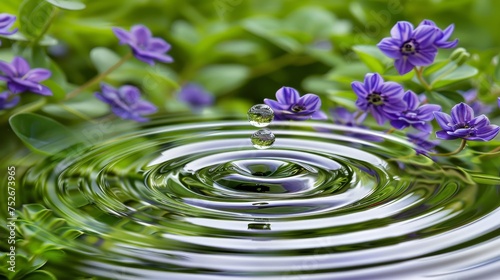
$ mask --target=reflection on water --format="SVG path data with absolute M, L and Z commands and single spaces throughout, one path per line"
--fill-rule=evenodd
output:
M 416 156 L 411 145 L 396 136 L 389 136 L 364 130 L 314 122 L 276 122 L 270 126 L 279 137 L 271 150 L 256 150 L 248 138 L 253 132 L 246 121 L 202 121 L 195 120 L 177 126 L 175 120 L 157 122 L 151 128 L 125 134 L 66 158 L 55 157 L 33 167 L 23 177 L 25 189 L 31 192 L 23 198 L 23 203 L 38 203 L 51 210 L 53 216 L 65 219 L 67 227 L 84 233 L 73 239 L 59 234 L 45 234 L 38 237 L 68 246 L 64 260 L 53 258 L 48 263 L 62 277 L 95 277 L 116 279 L 408 279 L 412 277 L 444 279 L 484 279 L 499 274 L 500 187 L 497 174 L 482 174 L 478 163 L 474 174 L 465 172 L 458 165 L 438 164 L 422 156 Z M 39 223 L 48 233 L 52 232 L 49 223 Z

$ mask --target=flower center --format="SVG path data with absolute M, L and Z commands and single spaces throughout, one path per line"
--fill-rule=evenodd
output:
M 385 104 L 384 103 L 384 97 L 382 96 L 378 93 L 370 93 L 366 98 L 367 101 L 372 104 L 377 106 Z
M 295 105 L 292 107 L 292 111 L 295 112 L 300 112 L 305 110 L 307 108 L 304 106 L 299 105 Z
M 461 123 L 457 124 L 455 129 L 464 129 L 473 128 L 473 126 L 471 126 L 467 123 Z
M 417 45 L 418 47 L 418 43 L 417 43 L 412 39 L 403 44 L 401 48 L 401 52 L 404 56 L 405 55 L 415 54 L 418 50 Z

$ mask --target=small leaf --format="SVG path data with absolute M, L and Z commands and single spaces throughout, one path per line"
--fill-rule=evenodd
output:
M 457 67 L 454 62 L 450 62 L 447 66 L 434 73 L 430 76 L 431 85 L 434 89 L 443 87 L 472 77 L 478 74 L 478 70 L 470 65 L 464 64 Z
M 427 67 L 425 67 L 424 72 L 423 71 L 424 76 L 428 76 L 442 69 L 447 66 L 449 67 L 454 64 L 448 59 L 447 60 L 439 61 L 440 62 L 435 62 L 429 66 Z
M 309 37 L 307 41 L 311 41 L 318 38 L 326 38 L 330 35 L 334 33 L 336 20 L 332 13 L 331 13 L 326 10 L 319 7 L 309 6 L 305 6 L 305 7 L 297 10 L 291 13 L 285 20 L 284 24 L 291 30 L 299 30 L 304 33 L 302 37 Z
M 336 88 L 338 87 L 338 83 L 326 79 L 322 76 L 319 76 L 313 75 L 304 79 L 302 83 L 303 88 L 307 90 L 309 92 L 317 94 L 326 94 L 328 91 L 328 89 Z
M 51 272 L 43 270 L 37 270 L 23 277 L 24 280 L 57 280 L 57 279 L 54 274 L 51 273 Z
M 84 232 L 74 229 L 66 229 L 61 235 L 61 237 L 65 240 L 72 240 L 82 235 L 83 233 Z
M 35 152 L 46 154 L 54 154 L 78 142 L 78 141 L 70 131 L 66 127 L 52 119 L 36 114 L 26 113 L 22 113 L 13 116 L 8 120 L 14 132 L 28 148 Z
M 54 7 L 44 0 L 24 0 L 20 5 L 19 11 L 20 19 L 20 31 L 25 34 L 28 38 L 33 39 L 37 39 L 42 38 L 43 34 L 47 31 L 47 24 L 50 24 L 49 21 L 53 11 Z
M 385 56 L 376 46 L 366 45 L 357 45 L 352 48 L 363 62 L 369 67 L 371 71 L 379 73 L 384 73 L 386 66 L 390 64 L 392 60 Z
M 329 95 L 329 99 L 336 103 L 337 104 L 343 107 L 350 108 L 348 109 L 354 110 L 356 109 L 355 102 L 357 98 L 356 94 L 352 91 L 338 91 L 330 90 L 332 91 L 328 91 Z
M 93 49 L 92 49 L 90 53 L 90 57 L 94 65 L 100 73 L 101 73 L 107 70 L 112 66 L 117 63 L 120 59 L 120 56 L 111 50 L 103 47 L 97 47 Z
M 230 91 L 235 89 L 239 87 L 248 79 L 250 74 L 250 70 L 246 66 L 231 64 L 227 64 L 225 65 L 211 65 L 206 67 L 199 71 L 198 76 L 194 80 L 199 83 L 203 85 L 207 90 L 215 94 L 222 94 Z
M 176 21 L 172 23 L 171 31 L 171 35 L 173 36 L 175 40 L 177 40 L 182 43 L 186 46 L 193 46 L 199 42 L 200 40 L 200 36 L 196 30 L 192 25 L 192 24 L 186 21 L 180 20 Z M 187 50 L 192 50 L 189 48 L 187 48 Z
M 245 29 L 252 33 L 265 39 L 276 45 L 284 50 L 288 52 L 295 53 L 302 51 L 302 46 L 296 39 L 284 34 L 283 25 L 279 20 L 271 18 L 253 18 L 245 21 L 244 25 Z
M 80 10 L 85 9 L 86 5 L 80 2 L 63 0 L 44 0 L 46 1 L 53 5 L 62 9 L 71 10 Z
M 443 113 L 444 112 L 450 112 L 452 107 L 459 103 L 464 101 L 463 96 L 457 92 L 447 91 L 449 92 L 444 93 L 433 91 L 427 94 L 428 103 L 441 105 Z

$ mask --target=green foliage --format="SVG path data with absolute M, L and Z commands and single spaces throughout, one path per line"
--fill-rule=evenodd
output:
M 25 145 L 33 151 L 48 154 L 54 154 L 78 142 L 78 141 L 70 131 L 63 125 L 49 118 L 40 115 L 28 113 L 14 115 L 10 118 L 9 122 L 13 130 Z
M 70 10 L 80 10 L 85 9 L 86 6 L 83 3 L 75 1 L 59 0 L 44 0 L 47 2 L 51 4 L 56 7 L 63 9 Z
M 392 62 L 392 60 L 385 56 L 376 46 L 370 45 L 358 45 L 353 47 L 353 51 L 355 51 L 359 57 L 361 61 L 363 61 L 369 68 L 373 72 L 384 73 L 385 71 Z

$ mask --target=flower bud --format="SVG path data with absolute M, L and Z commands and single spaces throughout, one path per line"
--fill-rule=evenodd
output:
M 459 66 L 466 62 L 470 57 L 470 54 L 463 48 L 457 48 L 456 50 L 452 52 L 449 58 L 451 61 L 455 61 Z
M 460 66 L 464 64 L 470 57 L 470 54 L 466 52 L 467 53 L 463 53 L 455 60 L 458 66 Z

